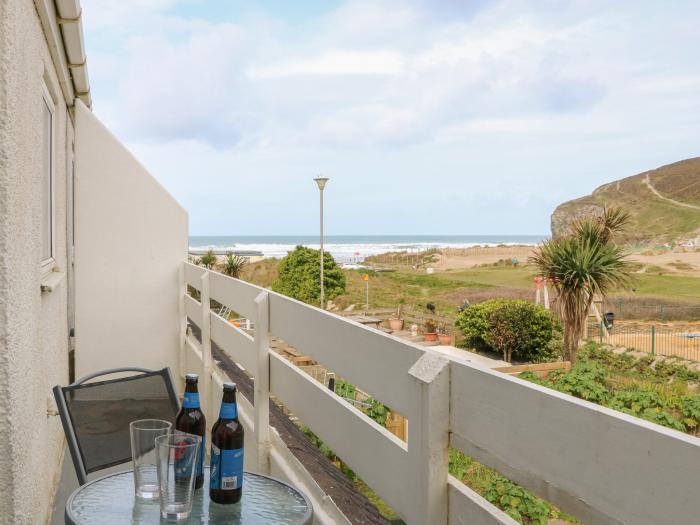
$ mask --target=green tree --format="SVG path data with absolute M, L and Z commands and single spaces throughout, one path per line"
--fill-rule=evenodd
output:
M 239 278 L 241 272 L 243 268 L 247 263 L 247 259 L 241 256 L 233 254 L 232 252 L 228 252 L 222 266 L 222 270 L 224 274 L 234 278 Z
M 212 269 L 217 262 L 217 257 L 211 249 L 210 249 L 200 258 L 200 262 L 208 269 Z
M 272 284 L 272 290 L 308 303 L 318 305 L 320 304 L 320 251 L 301 246 L 297 247 L 280 261 L 278 266 L 279 276 Z M 343 271 L 337 266 L 333 258 L 329 253 L 324 252 L 324 294 L 326 300 L 331 299 L 345 292 L 346 282 Z
M 606 208 L 600 216 L 585 218 L 574 225 L 572 233 L 566 237 L 551 240 L 538 247 L 530 260 L 536 267 L 540 276 L 550 279 L 558 295 L 557 306 L 564 325 L 564 356 L 575 363 L 578 345 L 583 333 L 592 303 L 596 295 L 603 297 L 613 289 L 627 286 L 631 279 L 631 268 L 626 259 L 625 251 L 613 242 L 614 235 L 623 230 L 630 216 L 618 208 Z
M 494 350 L 502 353 L 504 360 L 510 362 L 514 357 L 520 360 L 541 361 L 553 358 L 556 354 L 553 338 L 558 324 L 549 311 L 540 306 L 527 301 L 517 300 L 496 299 L 470 306 L 460 313 L 454 325 L 465 335 L 465 344 L 471 347 Z

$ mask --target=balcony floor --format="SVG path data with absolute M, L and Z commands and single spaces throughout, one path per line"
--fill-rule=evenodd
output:
M 60 479 L 54 499 L 53 505 L 52 516 L 49 525 L 65 525 L 64 515 L 66 502 L 70 496 L 79 486 L 69 451 L 64 448 L 64 455 L 61 467 Z M 89 481 L 109 474 L 122 471 L 130 468 L 130 463 L 119 465 L 95 473 L 88 476 Z

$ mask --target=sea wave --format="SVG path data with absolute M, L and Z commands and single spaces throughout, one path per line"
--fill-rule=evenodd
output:
M 389 252 L 400 252 L 419 253 L 428 250 L 450 248 L 463 249 L 477 246 L 492 247 L 496 246 L 535 245 L 533 242 L 416 242 L 389 242 L 385 243 L 324 243 L 324 250 L 332 254 L 335 260 L 342 263 L 363 261 L 366 257 Z M 294 249 L 297 244 L 277 243 L 247 243 L 225 244 L 203 244 L 197 243 L 190 246 L 190 250 L 206 250 L 211 249 L 217 252 L 226 252 L 231 251 L 242 252 L 246 251 L 259 252 L 266 258 L 281 258 Z M 313 249 L 319 249 L 319 243 L 300 243 Z

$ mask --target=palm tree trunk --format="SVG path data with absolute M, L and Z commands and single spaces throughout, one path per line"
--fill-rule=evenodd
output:
M 577 351 L 583 332 L 587 318 L 592 298 L 587 296 L 582 297 L 579 293 L 560 293 L 560 306 L 561 317 L 564 323 L 564 358 L 570 361 L 572 365 L 575 364 Z

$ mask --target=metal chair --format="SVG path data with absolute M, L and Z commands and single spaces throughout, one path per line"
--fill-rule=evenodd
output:
M 81 486 L 86 483 L 88 474 L 123 463 L 131 460 L 130 435 L 129 422 L 140 419 L 162 419 L 174 422 L 180 406 L 169 368 L 155 371 L 141 368 L 116 368 L 100 371 L 86 376 L 65 387 L 55 386 L 53 392 L 78 480 Z M 92 382 L 87 382 L 99 377 L 124 372 L 140 372 L 136 375 Z

